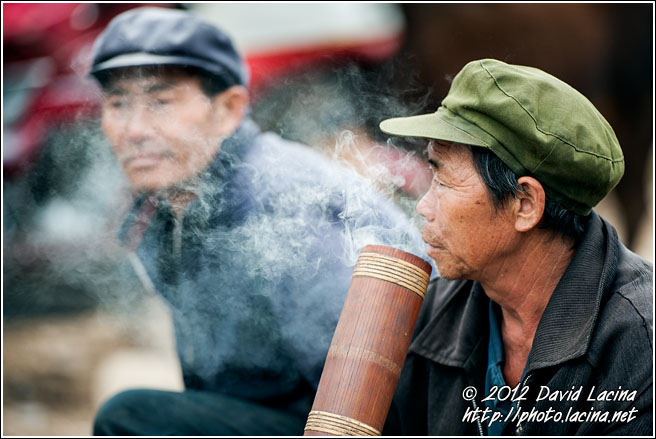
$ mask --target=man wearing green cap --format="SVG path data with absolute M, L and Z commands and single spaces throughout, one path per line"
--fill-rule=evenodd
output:
M 410 435 L 605 435 L 652 435 L 653 327 L 653 266 L 627 249 L 618 239 L 615 229 L 591 209 L 619 182 L 624 170 L 623 154 L 613 130 L 599 112 L 583 95 L 558 79 L 538 69 L 486 59 L 469 62 L 454 79 L 449 92 L 436 113 L 384 120 L 379 127 L 387 134 L 428 139 L 428 158 L 434 175 L 431 187 L 416 208 L 426 220 L 422 233 L 441 276 L 429 286 L 384 433 Z

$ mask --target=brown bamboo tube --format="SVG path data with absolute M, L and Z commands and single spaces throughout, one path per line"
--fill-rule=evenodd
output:
M 379 435 L 384 424 L 409 346 L 419 310 L 428 285 L 432 266 L 418 257 L 400 250 L 384 246 L 366 246 L 362 250 L 355 267 L 351 284 L 328 352 L 316 395 L 305 429 L 305 436 L 329 435 L 340 436 Z

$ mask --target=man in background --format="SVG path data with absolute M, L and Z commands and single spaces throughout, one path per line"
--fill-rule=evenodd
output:
M 288 142 L 271 133 L 261 133 L 248 116 L 248 85 L 246 67 L 227 36 L 220 30 L 188 12 L 148 7 L 131 10 L 116 17 L 94 43 L 91 72 L 103 89 L 102 128 L 138 197 L 120 235 L 126 246 L 133 249 L 153 285 L 171 309 L 185 387 L 184 393 L 142 389 L 121 392 L 102 406 L 95 421 L 94 435 L 301 435 L 360 247 L 369 244 L 387 244 L 418 253 L 421 247 L 418 233 L 401 211 L 358 179 L 301 145 Z

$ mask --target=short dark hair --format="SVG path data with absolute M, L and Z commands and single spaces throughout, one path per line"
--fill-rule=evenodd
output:
M 518 182 L 518 177 L 504 162 L 488 149 L 468 145 L 472 152 L 474 166 L 487 188 L 489 196 L 496 210 L 512 199 L 517 199 L 517 194 L 525 192 Z M 589 217 L 574 213 L 566 209 L 547 195 L 545 199 L 545 206 L 543 216 L 537 227 L 559 232 L 565 237 L 574 240 L 574 246 L 578 246 L 583 236 Z
M 114 80 L 122 78 L 128 78 L 138 76 L 158 75 L 168 71 L 176 70 L 199 79 L 201 89 L 205 95 L 211 98 L 221 93 L 231 86 L 226 80 L 218 76 L 196 67 L 179 65 L 154 65 L 150 66 L 139 66 L 114 69 L 98 72 L 94 75 L 103 89 L 106 90 Z
M 189 67 L 185 69 L 190 75 L 199 77 L 200 86 L 205 95 L 211 98 L 223 92 L 233 84 L 229 84 L 225 79 L 198 68 Z

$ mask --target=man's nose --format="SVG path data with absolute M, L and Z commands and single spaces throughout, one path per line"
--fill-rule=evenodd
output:
M 139 145 L 150 136 L 152 129 L 152 121 L 150 117 L 149 112 L 145 106 L 141 105 L 135 105 L 132 110 L 127 116 L 125 130 L 125 134 L 133 145 Z
M 416 211 L 418 213 L 429 221 L 431 221 L 434 219 L 433 208 L 434 207 L 430 197 L 431 191 L 428 191 L 419 201 L 416 206 Z

